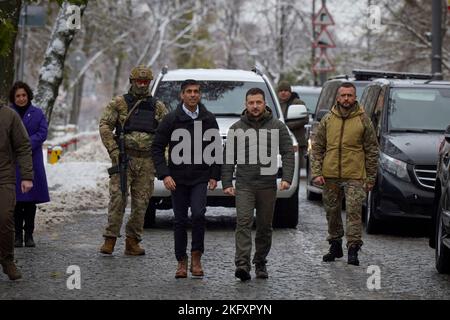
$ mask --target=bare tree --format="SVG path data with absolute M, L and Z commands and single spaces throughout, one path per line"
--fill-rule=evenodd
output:
M 54 103 L 58 94 L 59 88 L 63 78 L 64 65 L 67 52 L 76 32 L 76 29 L 71 27 L 68 21 L 73 18 L 73 12 L 68 10 L 70 5 L 68 2 L 64 2 L 61 7 L 55 22 L 53 32 L 45 54 L 44 62 L 40 70 L 40 74 L 35 99 L 36 103 L 43 109 L 49 122 L 51 121 L 51 119 Z M 87 5 L 82 5 L 79 7 L 81 16 Z
M 0 1 L 0 75 L 1 73 L 0 82 L 0 99 L 7 100 L 7 95 L 14 80 L 14 58 L 15 48 L 14 44 L 16 39 L 21 5 L 21 0 Z

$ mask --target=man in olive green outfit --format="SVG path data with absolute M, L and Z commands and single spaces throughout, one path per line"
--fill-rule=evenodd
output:
M 99 127 L 101 139 L 109 154 L 112 162 L 109 187 L 110 199 L 108 209 L 108 223 L 104 235 L 105 241 L 99 252 L 106 254 L 112 254 L 117 238 L 120 234 L 125 209 L 127 205 L 128 189 L 131 193 L 131 214 L 126 226 L 126 232 L 125 255 L 145 255 L 145 250 L 138 245 L 142 237 L 145 214 L 153 191 L 155 170 L 151 155 L 151 147 L 157 126 L 167 112 L 164 104 L 151 96 L 149 92 L 149 86 L 153 76 L 150 68 L 141 65 L 132 69 L 130 76 L 131 87 L 128 94 L 115 97 L 106 107 L 100 120 Z M 118 136 L 123 132 L 126 164 L 126 190 L 124 194 L 120 187 L 120 174 L 117 166 L 119 162 L 119 151 Z
M 242 281 L 250 280 L 250 259 L 252 247 L 252 236 L 251 231 L 253 223 L 254 210 L 256 209 L 256 223 L 255 252 L 253 261 L 257 278 L 264 279 L 269 278 L 266 266 L 266 258 L 270 250 L 272 241 L 272 225 L 277 189 L 276 181 L 278 168 L 277 163 L 277 154 L 278 148 L 282 158 L 282 169 L 283 174 L 279 189 L 286 190 L 290 188 L 294 172 L 294 155 L 292 143 L 287 127 L 279 120 L 274 117 L 270 108 L 266 106 L 264 91 L 258 88 L 251 88 L 246 95 L 246 109 L 243 113 L 240 120 L 231 126 L 224 151 L 225 163 L 222 168 L 222 178 L 223 190 L 225 194 L 236 197 L 236 204 L 237 216 L 235 237 L 236 241 L 235 266 L 235 276 Z M 272 159 L 271 163 L 262 165 L 262 161 L 258 156 L 261 152 L 254 147 L 258 145 L 258 149 L 263 145 L 266 146 Z M 236 186 L 231 182 L 236 162 Z M 239 140 L 244 141 L 244 149 L 239 144 Z M 227 150 L 231 150 L 231 160 L 228 156 Z M 244 162 L 238 159 L 242 156 L 246 158 Z M 253 162 L 248 160 L 253 157 L 258 160 Z M 270 167 L 276 170 L 266 170 Z
M 286 81 L 281 81 L 277 89 L 277 93 L 280 105 L 285 119 L 286 119 L 289 107 L 292 105 L 305 105 L 305 102 L 301 100 L 301 99 L 297 93 L 292 91 L 291 85 Z M 309 118 L 307 117 L 299 120 L 290 121 L 286 123 L 288 127 L 292 132 L 296 138 L 298 143 L 299 151 L 299 162 L 300 168 L 304 167 L 304 157 L 307 147 L 306 130 L 304 126 L 308 124 Z
M 324 185 L 323 196 L 323 201 L 327 216 L 328 226 L 328 240 L 330 244 L 330 251 L 322 258 L 327 263 L 343 256 L 342 245 L 342 239 L 344 232 L 341 214 L 342 188 L 345 194 L 346 204 L 346 233 L 348 253 L 348 264 L 359 265 L 358 252 L 362 244 L 362 225 L 361 212 L 366 193 L 372 189 L 374 185 L 377 171 L 378 145 L 376 135 L 370 120 L 356 100 L 356 89 L 352 83 L 342 83 L 338 90 L 337 103 L 325 117 L 320 122 L 312 147 L 312 173 L 314 184 Z
M 31 145 L 28 134 L 18 113 L 6 105 L 5 101 L 0 100 L 0 199 L 0 263 L 5 274 L 7 274 L 10 280 L 16 280 L 22 277 L 14 262 L 14 237 L 15 233 L 14 212 L 15 205 L 16 163 L 18 164 L 22 178 L 21 185 L 21 189 L 24 194 L 33 188 L 33 170 Z

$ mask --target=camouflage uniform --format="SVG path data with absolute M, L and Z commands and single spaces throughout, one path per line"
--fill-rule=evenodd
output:
M 153 133 L 133 131 L 129 132 L 125 131 L 125 147 L 127 155 L 129 159 L 127 173 L 127 190 L 130 190 L 131 196 L 131 215 L 126 226 L 126 236 L 142 241 L 141 238 L 146 210 L 153 191 L 155 172 L 153 161 L 151 157 L 151 148 L 154 136 Z M 127 117 L 129 113 L 129 105 L 127 105 L 126 96 L 117 96 L 107 105 L 100 119 L 99 128 L 101 138 L 103 143 L 111 157 L 113 166 L 116 166 L 118 162 L 118 146 L 114 132 L 117 126 L 124 126 L 127 121 Z M 120 175 L 118 173 L 111 175 L 109 185 L 110 199 L 108 209 L 108 223 L 103 237 L 116 237 L 120 236 L 120 231 L 123 219 L 124 212 L 127 205 L 127 197 L 123 197 L 120 188 Z M 167 109 L 162 102 L 156 101 L 154 107 L 154 117 L 158 124 L 167 113 Z M 131 88 L 128 98 L 143 99 L 150 97 L 147 91 L 145 95 L 136 95 Z M 133 76 L 138 78 L 141 66 L 133 69 L 130 79 L 133 80 Z M 150 75 L 142 75 L 152 78 L 150 70 Z
M 365 183 L 374 185 L 377 171 L 378 145 L 376 135 L 371 122 L 358 103 L 354 104 L 347 117 L 343 117 L 337 106 L 333 107 L 330 113 L 325 116 L 320 123 L 312 147 L 312 177 L 324 176 L 325 180 L 323 195 L 323 202 L 327 214 L 328 228 L 328 240 L 340 240 L 344 234 L 341 212 L 343 194 L 342 188 L 346 199 L 346 228 L 347 248 L 353 244 L 362 245 L 361 235 L 362 229 L 361 209 L 366 196 Z

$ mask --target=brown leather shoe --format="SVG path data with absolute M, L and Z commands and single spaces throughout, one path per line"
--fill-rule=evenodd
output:
M 4 273 L 7 274 L 10 280 L 17 280 L 23 277 L 13 261 L 2 261 L 1 263 L 3 270 Z
M 113 253 L 116 241 L 116 238 L 114 237 L 105 237 L 105 241 L 101 248 L 100 247 L 100 252 L 104 254 L 111 254 Z
M 188 260 L 187 255 L 183 260 L 179 261 L 178 262 L 175 278 L 186 278 L 187 276 L 187 272 Z
M 139 243 L 137 239 L 136 238 L 128 237 L 127 235 L 126 239 L 125 254 L 134 256 L 145 255 L 145 250 L 139 246 Z
M 202 254 L 201 251 L 192 251 L 191 256 L 191 265 L 190 270 L 193 276 L 198 276 L 200 277 L 204 275 L 204 274 L 201 263 L 201 258 Z

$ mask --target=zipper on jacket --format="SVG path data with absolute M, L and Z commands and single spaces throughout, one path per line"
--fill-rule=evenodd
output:
M 339 179 L 341 179 L 342 173 L 342 143 L 344 131 L 345 121 L 348 119 L 346 118 L 341 118 L 343 119 L 342 122 L 341 130 L 339 142 L 339 162 L 338 166 L 339 170 L 339 176 L 338 174 Z

